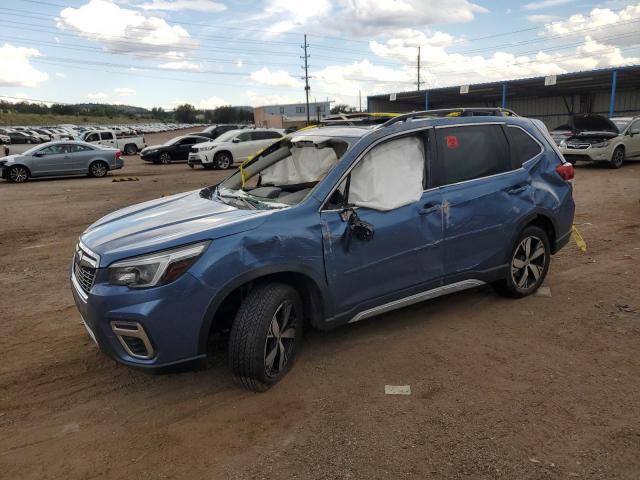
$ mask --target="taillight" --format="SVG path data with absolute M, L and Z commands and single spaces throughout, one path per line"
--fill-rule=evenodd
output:
M 121 155 L 122 157 L 122 152 L 119 150 L 117 150 L 115 154 L 115 160 L 120 159 Z
M 574 177 L 574 168 L 572 164 L 568 162 L 566 162 L 556 167 L 556 171 L 560 176 L 563 180 L 568 181 L 573 179 Z

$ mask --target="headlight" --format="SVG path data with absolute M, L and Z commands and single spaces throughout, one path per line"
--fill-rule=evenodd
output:
M 610 141 L 606 140 L 601 142 L 591 144 L 591 147 L 594 148 L 602 148 L 607 147 L 610 143 Z
M 115 285 L 124 285 L 134 288 L 150 287 L 167 284 L 175 280 L 188 270 L 197 259 L 206 249 L 211 242 L 207 241 L 157 253 L 128 259 L 114 263 L 108 268 L 109 278 L 109 283 Z
M 208 146 L 200 147 L 200 151 L 208 151 L 212 150 L 217 147 L 214 145 L 210 146 Z

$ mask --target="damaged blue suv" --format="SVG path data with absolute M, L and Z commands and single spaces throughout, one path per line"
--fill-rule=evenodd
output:
M 458 109 L 410 113 L 373 125 L 350 118 L 296 132 L 259 152 L 219 185 L 146 202 L 111 213 L 90 226 L 79 238 L 71 268 L 72 292 L 89 333 L 104 352 L 123 364 L 154 370 L 205 358 L 212 334 L 227 332 L 229 365 L 235 379 L 248 389 L 263 391 L 283 377 L 290 368 L 306 326 L 326 329 L 354 322 L 421 301 L 488 283 L 510 297 L 523 297 L 534 292 L 544 281 L 552 256 L 569 241 L 574 213 L 571 182 L 574 168 L 564 160 L 541 122 L 519 117 L 504 109 Z

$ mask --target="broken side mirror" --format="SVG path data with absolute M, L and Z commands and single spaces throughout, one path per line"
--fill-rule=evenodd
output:
M 372 240 L 375 232 L 375 229 L 373 225 L 360 219 L 353 208 L 347 208 L 340 213 L 341 219 L 347 223 L 347 227 L 343 235 L 343 239 L 345 243 L 345 248 L 350 252 L 351 242 L 354 237 L 360 241 L 368 241 Z

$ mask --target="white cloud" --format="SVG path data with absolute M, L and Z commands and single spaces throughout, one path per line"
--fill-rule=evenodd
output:
M 535 14 L 533 15 L 528 15 L 527 18 L 530 22 L 535 23 L 549 23 L 555 21 L 559 19 L 559 17 L 553 15 Z
M 60 73 L 59 72 L 55 73 L 55 76 L 59 78 L 66 78 L 66 75 L 64 73 Z
M 587 15 L 578 14 L 570 16 L 566 21 L 558 21 L 545 25 L 545 35 L 552 37 L 561 35 L 563 43 L 572 38 L 581 38 L 585 34 L 596 40 L 615 44 L 621 46 L 633 46 L 640 45 L 640 36 L 638 32 L 640 21 L 640 3 L 628 6 L 618 11 L 607 9 L 595 8 Z
M 272 71 L 267 67 L 263 67 L 262 69 L 252 72 L 249 77 L 254 82 L 270 86 L 285 86 L 295 88 L 301 86 L 302 82 L 292 76 L 287 72 L 283 70 Z
M 578 0 L 541 0 L 543 1 L 533 2 L 524 5 L 524 10 L 539 10 L 563 5 L 577 1 Z
M 243 66 L 243 60 L 241 59 L 237 59 L 236 64 L 235 64 L 237 68 L 242 68 Z
M 87 95 L 87 99 L 92 100 L 100 101 L 101 100 L 108 100 L 109 96 L 106 94 L 102 92 L 97 92 L 99 93 L 91 93 Z
M 134 95 L 135 94 L 135 90 L 130 88 L 124 87 L 118 87 L 120 88 L 115 88 L 114 91 L 118 96 L 123 97 L 129 97 Z
M 213 96 L 207 99 L 200 100 L 195 106 L 199 109 L 207 110 L 214 109 L 221 106 L 225 105 L 229 105 L 230 103 L 218 97 Z
M 165 63 L 159 65 L 159 68 L 171 70 L 194 71 L 194 72 L 198 71 L 202 71 L 203 68 L 202 65 L 187 61 L 173 61 Z
M 487 13 L 487 9 L 468 0 L 344 0 L 333 3 L 328 0 L 305 1 L 295 0 L 271 0 L 263 12 L 264 17 L 279 20 L 269 28 L 280 33 L 312 24 L 334 32 L 349 32 L 354 35 L 363 36 L 376 36 L 395 31 L 400 28 L 424 28 L 425 24 L 465 22 L 472 21 L 476 13 Z
M 162 18 L 145 16 L 136 11 L 120 7 L 116 4 L 106 0 L 92 0 L 78 8 L 64 8 L 57 19 L 57 25 L 59 29 L 74 31 L 83 37 L 104 44 L 108 50 L 131 54 L 141 57 L 148 55 L 154 56 L 160 54 L 170 56 L 178 52 L 184 53 L 193 51 L 199 45 L 183 27 L 177 25 L 171 26 Z
M 218 13 L 226 10 L 226 5 L 210 0 L 175 0 L 171 1 L 163 0 L 153 0 L 150 2 L 135 6 L 145 10 L 168 11 L 175 11 L 188 10 L 212 13 Z
M 259 94 L 253 91 L 247 91 L 247 96 L 250 101 L 250 105 L 255 106 L 299 103 L 304 102 L 304 99 L 300 97 L 294 97 L 287 95 L 283 95 L 271 94 L 269 95 Z
M 0 86 L 12 86 L 33 87 L 49 78 L 47 73 L 42 72 L 36 69 L 30 64 L 29 58 L 41 56 L 41 54 L 36 48 L 16 47 L 6 42 L 0 49 Z

